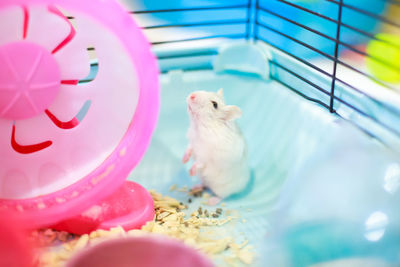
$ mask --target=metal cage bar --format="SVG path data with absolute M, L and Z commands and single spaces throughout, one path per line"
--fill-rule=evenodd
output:
M 338 50 L 339 46 L 340 34 L 341 24 L 340 24 L 342 16 L 343 0 L 339 0 L 339 4 L 338 17 L 337 22 L 338 20 L 336 32 L 335 46 L 334 57 L 333 70 L 333 74 L 331 86 L 330 99 L 329 109 L 332 114 L 334 111 L 334 103 L 336 75 L 338 59 Z

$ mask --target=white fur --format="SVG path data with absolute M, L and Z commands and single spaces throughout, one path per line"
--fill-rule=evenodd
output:
M 187 162 L 188 158 L 192 156 L 194 163 L 193 169 L 195 173 L 202 181 L 204 186 L 208 187 L 219 197 L 224 198 L 239 192 L 245 188 L 249 180 L 249 170 L 247 160 L 247 146 L 239 127 L 234 120 L 241 116 L 241 109 L 235 106 L 228 106 L 224 102 L 222 89 L 217 93 L 202 91 L 193 92 L 187 99 L 190 122 L 190 127 L 188 131 L 189 146 L 183 162 Z M 216 101 L 219 108 L 215 109 L 211 101 Z M 196 97 L 191 99 L 192 94 Z

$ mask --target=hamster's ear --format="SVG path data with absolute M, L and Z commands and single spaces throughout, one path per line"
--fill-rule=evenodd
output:
M 223 88 L 220 88 L 217 93 L 222 99 L 224 95 L 223 94 Z
M 242 113 L 241 109 L 239 107 L 231 105 L 228 105 L 223 108 L 224 115 L 224 119 L 228 121 L 231 121 L 241 117 Z

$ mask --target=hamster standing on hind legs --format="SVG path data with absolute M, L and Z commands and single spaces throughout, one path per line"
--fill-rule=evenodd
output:
M 217 93 L 202 91 L 196 91 L 189 95 L 187 99 L 189 118 L 190 116 L 190 125 L 188 133 L 189 144 L 182 161 L 186 164 L 191 157 L 194 163 L 190 170 L 190 176 L 198 175 L 202 182 L 202 186 L 209 188 L 217 197 L 210 199 L 209 204 L 216 204 L 221 198 L 225 198 L 233 194 L 238 193 L 244 189 L 248 183 L 250 178 L 250 173 L 247 161 L 247 145 L 241 132 L 235 120 L 241 116 L 241 111 L 239 107 L 225 104 L 223 96 L 223 91 L 221 88 Z

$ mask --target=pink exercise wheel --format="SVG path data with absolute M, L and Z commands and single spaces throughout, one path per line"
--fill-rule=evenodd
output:
M 0 0 L 0 209 L 13 210 L 20 214 L 22 219 L 29 222 L 32 227 L 47 226 L 75 216 L 119 190 L 131 170 L 140 160 L 149 144 L 158 117 L 159 101 L 158 68 L 149 44 L 129 14 L 113 0 Z M 138 201 L 144 205 L 145 219 L 153 216 L 151 197 L 137 184 L 128 186 L 133 197 L 123 197 L 132 201 Z M 135 190 L 139 190 L 141 194 L 135 194 Z

